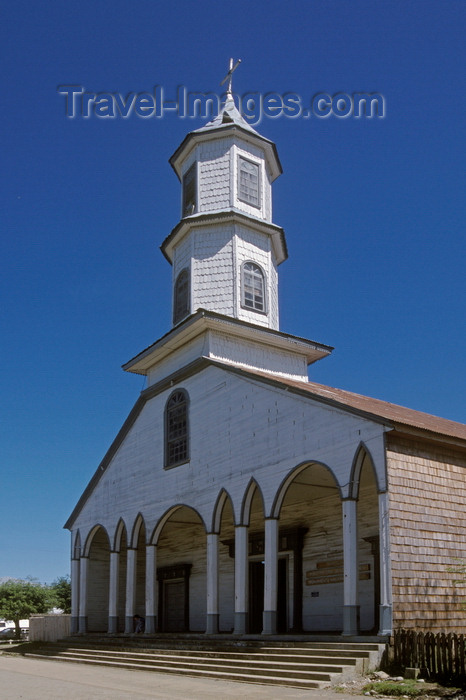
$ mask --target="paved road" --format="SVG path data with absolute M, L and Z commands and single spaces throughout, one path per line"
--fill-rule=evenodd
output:
M 152 672 L 96 667 L 89 665 L 30 658 L 0 654 L 0 700 L 136 700 L 143 698 L 170 700 L 203 700 L 207 699 L 224 700 L 279 700 L 355 700 L 354 696 L 335 692 L 329 689 L 308 691 L 300 689 L 239 683 L 210 679 L 193 678 Z

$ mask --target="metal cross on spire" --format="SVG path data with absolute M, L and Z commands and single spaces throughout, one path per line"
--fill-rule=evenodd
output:
M 222 86 L 228 81 L 227 92 L 228 96 L 232 94 L 232 75 L 241 62 L 241 59 L 238 59 L 234 64 L 234 59 L 230 58 L 229 66 L 229 70 L 227 74 L 220 84 Z

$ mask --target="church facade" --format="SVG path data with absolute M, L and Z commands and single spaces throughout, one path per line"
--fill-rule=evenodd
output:
M 272 183 L 282 172 L 275 145 L 252 129 L 239 114 L 229 93 L 221 112 L 212 122 L 188 135 L 170 160 L 182 186 L 181 220 L 162 243 L 161 250 L 173 268 L 173 325 L 170 331 L 123 366 L 125 370 L 146 376 L 146 386 L 64 527 L 71 530 L 72 632 L 132 633 L 135 613 L 146 618 L 146 633 L 195 632 L 236 634 L 369 633 L 388 635 L 398 627 L 448 631 L 460 631 L 466 620 L 450 569 L 466 552 L 466 426 L 307 380 L 309 365 L 330 355 L 332 347 L 279 331 L 278 266 L 288 257 L 284 230 L 272 222 Z

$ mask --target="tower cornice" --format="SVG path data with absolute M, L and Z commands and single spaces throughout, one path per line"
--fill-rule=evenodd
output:
M 171 265 L 173 261 L 173 253 L 174 249 L 187 233 L 194 228 L 220 224 L 238 224 L 268 235 L 271 239 L 273 251 L 278 264 L 284 262 L 288 256 L 284 229 L 270 222 L 255 218 L 234 209 L 228 211 L 212 212 L 201 214 L 196 214 L 183 218 L 165 239 L 160 247 L 162 252 Z
M 190 316 L 164 336 L 122 366 L 124 370 L 133 373 L 147 375 L 155 367 L 162 364 L 167 357 L 172 356 L 179 350 L 189 344 L 194 348 L 193 352 L 199 352 L 203 356 L 207 357 L 212 355 L 204 341 L 196 351 L 195 340 L 209 331 L 215 333 L 232 338 L 250 348 L 251 344 L 258 348 L 266 348 L 272 352 L 280 353 L 283 361 L 283 367 L 286 367 L 286 356 L 294 356 L 302 358 L 303 363 L 309 365 L 331 354 L 333 347 L 278 331 L 274 329 L 266 328 L 203 309 L 199 309 L 196 313 Z M 245 352 L 245 357 L 252 358 L 249 348 Z M 278 374 L 287 374 L 281 368 Z M 223 357 L 224 361 L 228 362 L 228 357 Z

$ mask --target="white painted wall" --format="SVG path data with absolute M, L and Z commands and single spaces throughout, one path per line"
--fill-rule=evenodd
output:
M 221 489 L 225 488 L 231 497 L 236 515 L 240 513 L 242 500 L 251 476 L 255 478 L 263 493 L 268 514 L 282 480 L 299 463 L 313 460 L 327 464 L 344 490 L 348 483 L 353 459 L 360 442 L 368 444 L 375 459 L 380 483 L 385 483 L 385 465 L 383 461 L 383 427 L 368 420 L 304 397 L 293 395 L 282 389 L 267 386 L 258 381 L 244 378 L 215 367 L 209 367 L 182 383 L 190 397 L 190 462 L 173 469 L 164 470 L 163 414 L 166 401 L 174 386 L 147 402 L 76 521 L 75 528 L 80 528 L 82 541 L 97 522 L 103 523 L 112 539 L 121 516 L 130 532 L 139 511 L 145 520 L 147 533 L 151 533 L 162 514 L 176 503 L 183 503 L 194 508 L 207 524 L 211 522 L 215 501 Z

